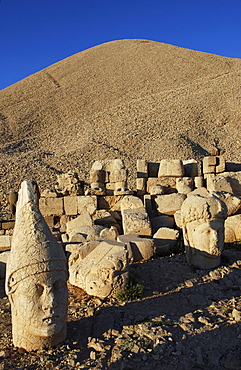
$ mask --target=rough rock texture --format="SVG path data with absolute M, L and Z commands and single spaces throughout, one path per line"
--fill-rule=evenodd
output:
M 224 222 L 227 217 L 227 208 L 225 203 L 215 196 L 211 194 L 207 196 L 193 195 L 189 195 L 182 205 L 181 212 L 181 218 L 183 234 L 187 260 L 188 264 L 196 268 L 209 269 L 217 267 L 221 261 L 221 255 L 224 245 Z
M 128 257 L 130 262 L 135 262 L 143 260 L 148 260 L 153 257 L 155 253 L 155 249 L 154 240 L 151 238 L 142 238 L 137 235 L 121 235 L 116 239 L 120 242 L 124 243 L 127 247 L 128 253 Z
M 114 294 L 125 288 L 128 282 L 128 278 L 129 274 L 128 267 L 127 251 L 123 243 L 115 242 L 117 241 L 104 240 L 99 244 L 82 260 L 73 261 L 69 266 L 69 282 L 74 285 L 79 287 L 86 291 L 87 293 L 101 298 L 105 298 L 111 294 Z
M 11 303 L 12 315 L 12 322 L 13 342 L 16 347 L 23 348 L 28 351 L 41 349 L 59 344 L 65 339 L 66 335 L 67 298 L 68 294 L 66 282 L 67 278 L 67 265 L 65 256 L 61 245 L 59 245 L 51 233 L 38 208 L 36 195 L 31 181 L 25 180 L 22 184 L 19 193 L 16 211 L 16 221 L 13 236 L 11 250 L 7 263 L 6 278 L 6 292 Z
M 240 78 L 241 61 L 147 40 L 119 40 L 100 45 L 74 55 L 47 68 L 7 88 L 0 92 L 0 112 L 1 156 L 0 160 L 1 190 L 13 188 L 17 190 L 20 183 L 24 178 L 35 178 L 41 189 L 49 185 L 53 186 L 57 175 L 70 170 L 77 172 L 80 179 L 88 179 L 91 165 L 95 160 L 111 158 L 122 158 L 130 172 L 131 185 L 135 187 L 136 159 L 140 158 L 152 161 L 159 161 L 163 159 L 199 159 L 212 153 L 216 146 L 225 154 L 226 160 L 232 162 L 241 162 L 239 138 L 241 119 L 241 103 Z
M 122 218 L 123 228 L 124 234 L 128 234 L 141 235 L 151 236 L 152 234 L 150 220 L 146 211 L 143 207 L 138 209 L 124 209 L 122 212 Z

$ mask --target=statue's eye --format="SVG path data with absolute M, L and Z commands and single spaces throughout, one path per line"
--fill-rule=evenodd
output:
M 36 284 L 36 290 L 38 295 L 41 296 L 43 293 L 44 289 L 43 285 L 39 284 Z

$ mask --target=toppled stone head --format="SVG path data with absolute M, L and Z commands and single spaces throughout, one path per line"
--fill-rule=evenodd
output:
M 23 348 L 28 351 L 56 345 L 64 340 L 66 336 L 67 296 L 67 265 L 65 256 L 62 247 L 57 242 L 50 231 L 41 214 L 38 208 L 38 197 L 33 183 L 29 180 L 25 180 L 21 185 L 16 210 L 16 221 L 12 241 L 11 253 L 7 264 L 6 279 L 6 292 L 10 300 L 12 313 L 12 324 L 13 340 L 14 346 Z
M 214 195 L 200 196 L 202 195 L 189 195 L 182 205 L 181 213 L 183 233 L 188 265 L 198 268 L 205 269 L 209 269 L 217 267 L 220 263 L 221 259 L 221 253 L 223 249 L 224 241 L 224 222 L 227 217 L 227 208 L 224 202 L 223 202 Z

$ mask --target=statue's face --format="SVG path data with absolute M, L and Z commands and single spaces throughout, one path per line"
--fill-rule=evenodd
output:
M 186 224 L 186 228 L 188 244 L 191 248 L 204 252 L 205 256 L 212 258 L 220 256 L 224 243 L 224 222 L 220 220 L 209 220 L 207 221 L 201 220 L 190 222 Z
M 66 321 L 67 311 L 67 302 L 68 294 L 66 280 L 66 276 L 64 271 L 55 271 L 51 272 L 43 272 L 26 278 L 18 283 L 18 286 L 16 290 L 11 296 L 12 310 L 16 320 L 22 325 L 25 325 L 26 329 L 30 334 L 44 337 L 51 336 L 58 333 L 62 328 Z

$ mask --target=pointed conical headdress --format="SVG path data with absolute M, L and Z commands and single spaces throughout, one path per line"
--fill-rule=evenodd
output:
M 51 232 L 39 210 L 38 205 L 37 196 L 32 181 L 26 180 L 22 182 L 18 197 L 16 209 L 16 218 L 10 255 L 8 260 L 6 274 L 6 292 L 9 296 L 15 289 L 18 282 L 28 277 L 42 272 L 55 271 L 65 271 L 67 276 L 67 264 L 63 249 L 57 242 Z

